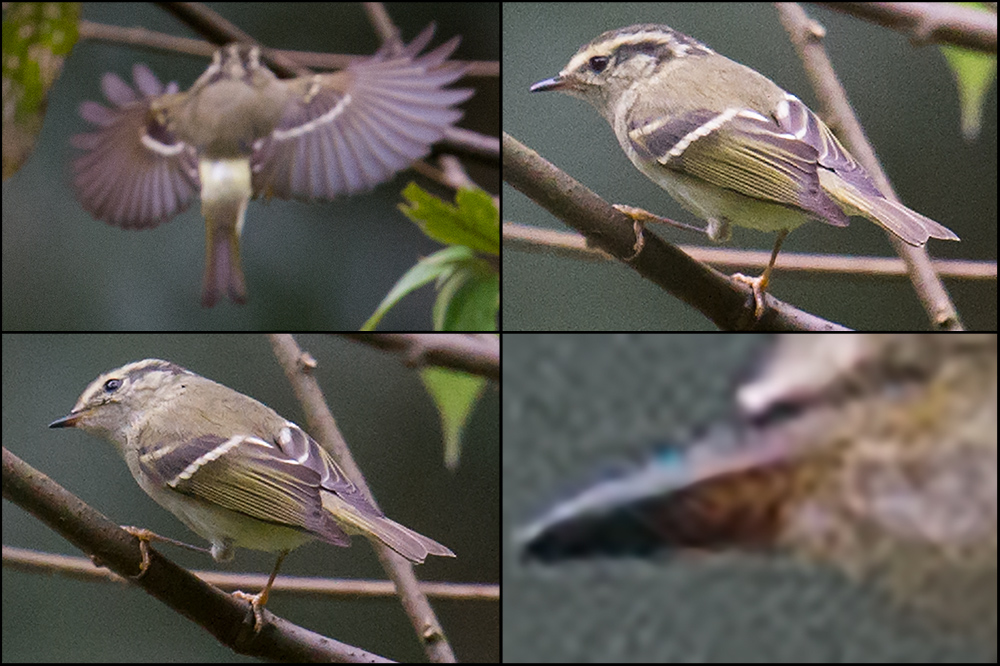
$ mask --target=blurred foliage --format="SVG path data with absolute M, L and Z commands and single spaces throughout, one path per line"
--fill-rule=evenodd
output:
M 48 92 L 61 72 L 64 59 L 76 42 L 80 7 L 79 3 L 9 3 L 5 8 L 3 23 L 3 178 L 7 179 L 20 168 L 30 155 L 43 122 Z

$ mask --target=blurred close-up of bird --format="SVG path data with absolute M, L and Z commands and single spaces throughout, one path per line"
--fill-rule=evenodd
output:
M 782 335 L 760 364 L 755 375 L 736 389 L 734 417 L 728 422 L 713 425 L 687 445 L 664 447 L 644 466 L 588 488 L 558 504 L 516 533 L 519 551 L 527 561 L 552 564 L 571 559 L 726 551 L 787 554 L 843 572 L 848 580 L 873 584 L 885 597 L 922 620 L 956 635 L 982 641 L 996 652 L 997 512 L 997 336 L 909 334 L 852 336 Z

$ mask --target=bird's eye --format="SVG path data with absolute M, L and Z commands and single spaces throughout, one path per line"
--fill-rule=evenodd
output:
M 106 393 L 112 393 L 116 391 L 121 387 L 122 383 L 121 379 L 116 378 L 107 380 L 104 385 L 104 389 Z
M 606 56 L 594 56 L 589 61 L 589 65 L 592 71 L 596 73 L 601 73 L 606 69 L 609 63 L 609 58 Z

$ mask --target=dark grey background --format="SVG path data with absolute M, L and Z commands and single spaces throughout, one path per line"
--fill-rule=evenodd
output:
M 441 249 L 397 210 L 403 186 L 415 180 L 439 196 L 454 196 L 409 170 L 368 193 L 323 203 L 274 200 L 250 202 L 241 248 L 250 301 L 243 308 L 226 302 L 208 310 L 200 306 L 205 234 L 199 203 L 157 228 L 129 232 L 93 219 L 75 200 L 71 185 L 69 136 L 91 128 L 76 113 L 83 100 L 102 100 L 101 75 L 110 70 L 130 81 L 133 62 L 144 62 L 164 81 L 177 81 L 184 90 L 206 69 L 208 59 L 88 40 L 76 45 L 50 95 L 48 112 L 33 155 L 19 172 L 3 183 L 3 330 L 57 330 L 272 329 L 358 329 L 392 286 L 420 258 Z M 265 45 L 281 48 L 364 55 L 374 53 L 379 44 L 360 3 L 219 3 L 210 6 Z M 437 25 L 432 47 L 458 35 L 463 36 L 455 58 L 497 60 L 499 51 L 498 10 L 497 4 L 388 3 L 388 10 L 408 42 L 433 20 Z M 82 17 L 95 22 L 147 29 L 192 38 L 197 36 L 164 11 L 147 3 L 84 3 Z M 456 85 L 481 91 L 461 107 L 467 111 L 460 126 L 496 136 L 498 123 L 495 79 L 466 77 Z M 384 321 L 388 328 L 428 329 L 434 293 L 429 287 L 403 301 Z M 466 160 L 479 183 L 496 192 L 499 171 L 481 160 Z
M 451 547 L 457 558 L 431 558 L 415 570 L 421 580 L 495 583 L 498 578 L 498 392 L 487 389 L 470 422 L 460 465 L 453 473 L 444 468 L 440 426 L 435 410 L 415 371 L 406 368 L 397 357 L 332 336 L 302 335 L 297 340 L 319 363 L 316 375 L 337 422 L 386 515 Z M 46 429 L 49 422 L 68 413 L 85 387 L 100 373 L 146 357 L 163 357 L 264 402 L 287 418 L 307 426 L 290 388 L 263 335 L 3 336 L 3 440 L 6 447 L 115 521 L 143 527 L 199 546 L 206 543 L 144 494 L 111 444 L 81 432 Z M 36 661 L 112 662 L 215 661 L 241 660 L 204 631 L 135 587 L 19 572 L 3 568 L 3 662 Z M 267 608 L 307 628 L 399 661 L 424 660 L 423 651 L 397 599 L 326 599 L 276 593 Z M 498 661 L 497 603 L 431 600 L 461 661 Z M 286 575 L 386 579 L 367 540 L 357 536 L 351 549 L 313 542 L 293 551 L 281 568 Z M 78 550 L 19 507 L 3 501 L 3 545 L 81 556 Z M 239 548 L 234 563 L 219 565 L 204 555 L 169 546 L 156 546 L 164 555 L 189 568 L 266 574 L 274 565 L 273 555 Z
M 528 93 L 530 84 L 557 74 L 579 47 L 605 31 L 637 23 L 664 23 L 695 38 L 728 57 L 758 70 L 813 107 L 815 100 L 795 53 L 773 7 L 765 3 L 511 3 L 504 6 L 504 129 L 612 203 L 626 203 L 691 223 L 696 219 L 631 165 L 606 122 L 586 102 L 557 93 Z M 953 229 L 963 240 L 957 243 L 930 241 L 930 254 L 935 257 L 996 261 L 997 199 L 996 87 L 987 97 L 982 136 L 971 145 L 960 137 L 957 95 L 952 76 L 936 46 L 913 47 L 904 35 L 811 4 L 806 10 L 828 30 L 825 45 L 858 115 L 903 203 Z M 508 330 L 713 330 L 705 318 L 617 262 L 597 263 L 519 252 L 504 252 L 504 321 Z M 906 279 L 794 274 L 779 270 L 771 284 L 775 295 L 809 311 L 859 329 L 877 330 L 926 329 L 928 321 Z M 855 217 L 846 230 L 812 222 L 789 235 L 783 249 L 789 251 L 894 256 L 886 234 L 869 221 Z M 950 280 L 945 283 L 970 328 L 996 330 L 996 281 Z M 567 227 L 509 186 L 505 191 L 504 220 L 562 230 Z M 775 235 L 737 228 L 729 247 L 771 250 Z M 702 237 L 674 230 L 657 230 L 665 239 L 682 244 L 712 244 Z
M 723 662 L 889 662 L 924 663 L 995 662 L 995 657 L 957 636 L 945 636 L 915 618 L 899 613 L 875 591 L 855 586 L 836 573 L 788 558 L 753 556 L 738 553 L 639 560 L 593 560 L 553 566 L 521 562 L 510 538 L 511 533 L 600 473 L 642 458 L 656 442 L 685 442 L 699 427 L 730 414 L 732 389 L 755 364 L 768 343 L 768 336 L 721 337 L 686 334 L 524 335 L 505 338 L 503 398 L 504 506 L 504 659 L 510 662 L 590 662 L 643 661 L 680 663 Z

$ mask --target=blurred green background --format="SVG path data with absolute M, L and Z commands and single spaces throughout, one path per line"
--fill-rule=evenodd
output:
M 456 559 L 433 558 L 415 569 L 420 580 L 493 583 L 498 581 L 498 496 L 497 391 L 487 390 L 470 423 L 459 468 L 453 474 L 444 469 L 440 429 L 436 413 L 415 372 L 404 367 L 399 358 L 332 336 L 302 335 L 297 340 L 320 364 L 315 373 L 339 426 L 380 505 L 389 517 L 447 544 L 457 555 Z M 116 522 L 139 526 L 201 546 L 205 542 L 144 494 L 111 444 L 79 432 L 46 429 L 47 423 L 68 413 L 85 387 L 100 373 L 149 356 L 167 359 L 264 402 L 288 419 L 306 424 L 265 336 L 123 335 L 45 336 L 5 335 L 3 339 L 3 439 L 6 447 Z M 242 660 L 197 627 L 135 587 L 16 572 L 3 569 L 3 661 L 148 662 Z M 328 600 L 275 593 L 268 604 L 269 610 L 309 629 L 400 661 L 424 660 L 423 652 L 397 599 Z M 461 661 L 498 661 L 497 603 L 431 600 Z M 359 536 L 347 550 L 316 542 L 299 547 L 284 563 L 281 573 L 304 576 L 386 579 L 370 546 Z M 79 551 L 17 506 L 3 502 L 3 544 L 79 556 Z M 273 565 L 272 555 L 240 548 L 233 563 L 223 566 L 200 554 L 164 545 L 158 550 L 184 567 L 267 574 Z
M 772 8 L 765 3 L 510 3 L 503 7 L 504 130 L 612 203 L 626 203 L 690 223 L 696 219 L 631 165 L 606 122 L 586 102 L 557 93 L 528 93 L 530 84 L 557 74 L 579 47 L 605 31 L 638 23 L 663 23 L 694 37 L 724 55 L 756 69 L 813 107 L 816 103 L 795 53 Z M 942 56 L 934 46 L 914 48 L 904 35 L 811 4 L 806 10 L 828 30 L 825 45 L 858 115 L 903 203 L 955 230 L 963 240 L 957 243 L 930 242 L 932 257 L 997 261 L 997 196 L 996 87 L 988 97 L 981 138 L 969 145 L 961 138 L 955 84 Z M 702 315 L 616 262 L 595 263 L 521 252 L 504 252 L 504 319 L 506 330 L 715 330 Z M 779 270 L 771 286 L 774 295 L 806 310 L 857 329 L 880 330 L 927 329 L 927 319 L 906 279 L 795 274 Z M 788 236 L 782 251 L 894 256 L 884 232 L 864 219 L 854 218 L 847 230 L 811 222 Z M 946 280 L 946 284 L 969 328 L 996 330 L 996 281 Z M 562 223 L 508 186 L 505 190 L 504 220 L 566 231 Z M 775 235 L 737 228 L 729 247 L 770 251 Z M 674 230 L 656 230 L 672 243 L 710 244 L 704 237 Z
M 409 170 L 371 192 L 324 203 L 273 200 L 250 202 L 241 247 L 250 301 L 240 308 L 227 302 L 207 310 L 200 305 L 205 233 L 199 203 L 157 228 L 130 232 L 95 220 L 74 200 L 69 137 L 91 128 L 76 112 L 84 100 L 102 101 L 101 76 L 109 70 L 130 81 L 132 64 L 144 61 L 162 81 L 176 81 L 186 90 L 210 63 L 204 58 L 91 40 L 80 43 L 66 61 L 64 70 L 52 89 L 45 122 L 34 153 L 21 170 L 3 184 L 3 330 L 25 330 L 358 329 L 401 275 L 421 258 L 441 249 L 397 210 L 402 188 L 412 180 L 450 200 L 454 194 Z M 380 43 L 359 3 L 210 3 L 210 7 L 269 47 L 365 55 L 374 53 Z M 499 52 L 498 9 L 496 4 L 388 3 L 387 10 L 408 42 L 432 21 L 438 25 L 431 47 L 460 34 L 462 41 L 454 58 L 497 61 Z M 197 35 L 153 4 L 85 3 L 82 19 L 130 28 L 137 27 L 192 38 Z M 466 113 L 459 125 L 494 137 L 498 130 L 497 80 L 465 77 L 456 85 L 477 88 L 477 94 L 462 106 Z M 434 289 L 428 287 L 403 302 L 383 323 L 386 328 L 426 330 L 430 326 Z M 471 175 L 492 192 L 498 190 L 498 170 L 484 160 L 466 159 Z
M 520 561 L 510 533 L 596 479 L 644 461 L 655 444 L 689 442 L 702 428 L 730 414 L 733 390 L 761 358 L 771 336 L 638 335 L 526 334 L 505 339 L 503 400 L 504 654 L 505 662 L 801 663 L 994 663 L 997 657 L 957 636 L 943 635 L 914 616 L 902 614 L 875 590 L 853 585 L 835 572 L 787 558 L 730 553 L 580 561 L 551 566 Z

